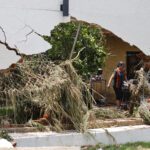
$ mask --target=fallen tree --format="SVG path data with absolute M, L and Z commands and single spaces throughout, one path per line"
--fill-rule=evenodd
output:
M 18 123 L 24 123 L 30 119 L 35 119 L 39 118 L 43 116 L 44 113 L 48 115 L 49 126 L 53 129 L 54 128 L 58 130 L 63 129 L 63 123 L 70 123 L 78 130 L 84 130 L 84 119 L 87 113 L 88 108 L 86 104 L 92 104 L 90 95 L 89 91 L 86 86 L 79 77 L 73 67 L 70 61 L 65 61 L 58 65 L 55 64 L 47 59 L 46 55 L 41 54 L 24 58 L 24 62 L 22 64 L 18 63 L 14 68 L 10 68 L 9 72 L 0 74 L 0 99 L 7 102 L 7 104 L 12 103 L 14 108 L 14 120 Z
M 150 103 L 146 102 L 142 102 L 142 103 L 139 108 L 139 113 L 141 117 L 141 119 L 142 117 L 145 123 L 150 125 Z
M 139 69 L 141 70 L 136 71 L 136 80 L 134 82 L 136 83 L 130 82 L 129 86 L 130 85 L 131 98 L 130 107 L 130 114 L 132 114 L 134 110 L 134 106 L 140 106 L 139 109 L 139 113 L 142 118 L 143 118 L 146 123 L 150 124 L 150 105 L 149 101 L 150 95 L 150 88 L 149 75 L 149 71 L 148 69 L 145 73 L 144 68 Z
M 0 102 L 4 102 L 7 106 L 13 105 L 14 115 L 13 123 L 25 123 L 32 119 L 39 123 L 39 121 L 45 121 L 50 128 L 54 130 L 62 130 L 66 124 L 71 124 L 73 128 L 79 131 L 84 131 L 86 127 L 88 118 L 88 110 L 92 105 L 92 97 L 86 85 L 82 80 L 82 78 L 87 77 L 88 74 L 98 70 L 96 69 L 103 65 L 106 54 L 105 49 L 104 43 L 104 39 L 102 35 L 100 27 L 96 27 L 88 23 L 75 21 L 76 22 L 63 23 L 59 25 L 52 31 L 51 36 L 43 36 L 43 38 L 51 44 L 52 44 L 52 48 L 46 52 L 41 54 L 29 56 L 22 55 L 21 63 L 14 64 L 8 69 L 0 73 Z M 37 120 L 38 118 L 42 118 L 42 120 Z

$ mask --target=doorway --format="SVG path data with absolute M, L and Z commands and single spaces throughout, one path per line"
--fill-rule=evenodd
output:
M 135 52 L 131 51 L 126 53 L 128 54 L 126 55 L 127 57 L 127 75 L 128 79 L 133 79 L 135 76 L 135 71 L 140 69 L 142 65 L 140 62 L 141 62 L 141 60 L 138 56 L 138 54 L 141 52 Z

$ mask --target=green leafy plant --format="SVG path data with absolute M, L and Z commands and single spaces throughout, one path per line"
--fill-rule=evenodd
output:
M 137 142 L 135 143 L 129 143 L 121 145 L 112 145 L 103 147 L 103 150 L 139 150 L 137 149 L 142 150 L 147 149 L 148 150 L 150 147 L 150 142 Z
M 81 26 L 78 38 L 75 47 L 72 60 L 74 58 L 73 65 L 78 72 L 78 74 L 83 75 L 81 76 L 86 77 L 90 74 L 96 71 L 100 66 L 101 68 L 104 63 L 106 54 L 105 43 L 104 37 L 102 33 L 101 28 L 96 26 L 97 25 L 92 25 L 84 22 L 80 22 Z M 73 22 L 65 23 L 61 23 L 57 26 L 51 31 L 51 36 L 44 36 L 44 39 L 49 42 L 52 46 L 52 48 L 51 49 L 47 51 L 48 56 L 53 60 L 65 60 L 69 59 L 69 58 L 71 51 L 75 38 L 77 31 L 79 23 L 78 21 L 71 21 Z
M 13 108 L 11 107 L 1 107 L 0 110 L 0 116 L 7 116 L 8 118 L 12 118 L 14 114 Z
M 3 138 L 9 141 L 12 141 L 13 139 L 8 133 L 7 131 L 3 130 L 1 130 L 0 133 L 0 138 Z

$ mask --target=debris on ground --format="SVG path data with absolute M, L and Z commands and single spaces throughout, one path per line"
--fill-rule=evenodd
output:
M 138 110 L 141 117 L 142 119 L 143 117 L 144 122 L 149 125 L 150 125 L 150 103 L 146 102 L 142 102 L 142 103 L 139 108 L 139 110 Z
M 134 106 L 140 106 L 141 101 L 145 101 L 148 97 L 149 100 L 150 94 L 150 85 L 148 73 L 145 72 L 143 68 L 139 69 L 141 70 L 136 71 L 136 79 L 134 80 L 129 81 L 129 85 L 131 94 L 130 107 L 130 114 L 133 114 L 134 110 Z
M 88 89 L 76 72 L 70 61 L 65 61 L 59 64 L 59 65 L 54 63 L 47 59 L 46 54 L 41 54 L 37 55 L 29 56 L 24 57 L 24 63 L 18 63 L 13 67 L 9 68 L 6 73 L 0 73 L 0 102 L 5 101 L 8 106 L 13 104 L 14 112 L 14 123 L 26 123 L 28 120 L 41 118 L 45 114 L 47 114 L 49 123 L 49 127 L 53 130 L 59 131 L 63 129 L 63 124 L 68 123 L 72 124 L 75 129 L 80 131 L 84 129 L 84 122 L 86 122 L 88 109 L 87 104 L 92 105 L 92 99 Z
M 126 111 L 120 110 L 120 111 L 115 108 L 117 107 L 101 107 L 99 108 L 97 107 L 91 110 L 91 116 L 92 116 L 97 119 L 104 119 L 102 120 L 108 119 L 112 119 L 123 118 L 127 118 L 128 116 L 128 112 Z
M 149 80 L 147 74 L 142 67 L 140 70 L 136 71 L 136 84 L 130 84 L 130 91 L 131 91 L 133 96 L 138 96 L 136 95 L 140 96 L 144 94 L 145 95 L 149 95 L 150 93 L 150 85 Z
M 121 126 L 138 125 L 142 125 L 143 123 L 143 119 L 140 119 L 142 118 L 136 116 L 136 117 L 131 116 L 128 111 L 120 110 L 116 109 L 116 107 L 108 106 L 106 107 L 99 107 L 101 108 L 96 107 L 89 111 L 91 112 L 89 112 L 88 127 L 89 129 L 96 128 L 107 128 L 115 126 L 115 127 L 117 126 Z

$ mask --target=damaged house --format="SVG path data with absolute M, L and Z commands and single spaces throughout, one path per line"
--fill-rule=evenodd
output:
M 106 62 L 104 68 L 104 76 L 106 80 L 107 81 L 108 81 L 118 62 L 120 61 L 124 61 L 126 64 L 127 75 L 128 79 L 132 79 L 135 78 L 135 71 L 140 69 L 144 64 L 146 68 L 150 69 L 150 57 L 146 52 L 139 49 L 138 47 L 130 45 L 129 43 L 124 41 L 120 38 L 115 35 L 111 32 L 107 30 L 103 30 L 103 32 L 106 38 L 106 44 L 108 51 L 111 54 L 107 57 Z M 112 103 L 114 99 L 115 101 L 114 93 L 113 89 L 112 89 L 108 91 L 107 92 L 108 101 L 110 99 Z
M 107 82 L 114 69 L 119 61 L 124 61 L 126 64 L 128 76 L 129 79 L 134 78 L 134 70 L 139 69 L 142 60 L 146 61 L 145 65 L 149 66 L 150 46 L 150 41 L 149 43 L 150 35 L 150 29 L 149 31 L 150 22 L 148 18 L 150 17 L 150 1 L 146 0 L 140 1 L 142 0 L 115 0 L 111 1 L 101 0 L 88 1 L 88 3 L 85 7 L 86 0 L 81 1 L 77 0 L 74 2 L 72 0 L 70 7 L 71 15 L 77 18 L 77 19 L 86 21 L 100 25 L 103 29 L 103 32 L 106 38 L 106 45 L 110 54 L 106 60 L 106 63 L 104 69 L 104 76 Z M 106 89 L 107 93 L 108 101 L 110 97 L 114 103 L 114 96 L 113 89 Z M 80 7 L 77 6 L 80 4 Z
M 131 0 L 112 0 L 114 1 L 98 0 L 88 1 L 88 5 L 86 0 L 62 0 L 46 0 L 44 3 L 39 0 L 37 1 L 24 0 L 20 1 L 16 0 L 2 0 L 0 3 L 1 8 L 0 11 L 0 16 L 1 18 L 0 25 L 6 34 L 6 41 L 12 48 L 16 48 L 20 53 L 29 54 L 36 54 L 45 51 L 50 48 L 50 45 L 43 40 L 41 38 L 39 35 L 49 35 L 50 31 L 53 27 L 61 22 L 65 22 L 70 21 L 70 16 L 77 18 L 77 19 L 100 25 L 103 29 L 106 39 L 106 45 L 110 54 L 106 60 L 106 64 L 104 70 L 104 75 L 107 81 L 116 65 L 118 61 L 122 60 L 122 61 L 126 62 L 127 70 L 129 79 L 134 77 L 133 68 L 140 68 L 141 55 L 138 54 L 146 55 L 141 57 L 147 60 L 147 66 L 150 60 L 144 57 L 150 55 L 150 29 L 149 31 L 150 22 L 148 18 L 150 17 L 150 7 L 149 9 L 150 1 L 148 0 L 139 1 Z M 4 45 L 0 45 L 0 69 L 6 68 L 13 63 L 20 59 L 20 57 L 14 55 L 16 54 L 12 52 L 8 52 Z M 4 33 L 0 31 L 0 40 L 5 43 Z M 106 94 L 111 98 L 113 94 L 112 90 Z M 66 6 L 62 4 L 66 4 L 70 7 L 64 7 Z
M 143 119 L 148 124 L 150 124 L 150 109 L 149 105 L 150 99 L 150 85 L 144 71 L 150 72 L 150 15 L 150 0 L 43 0 L 0 0 L 0 104 L 1 112 L 0 119 L 0 126 L 9 129 L 13 128 L 13 131 L 17 137 L 17 145 L 21 147 L 18 143 L 22 143 L 26 147 L 34 145 L 37 146 L 55 145 L 55 143 L 62 145 L 69 145 L 69 142 L 77 146 L 82 144 L 87 145 L 95 144 L 96 146 L 103 146 L 103 139 L 105 144 L 113 144 L 119 148 L 121 143 L 139 141 L 141 139 L 147 141 L 149 138 L 148 132 L 150 128 L 143 125 Z M 96 72 L 99 67 L 104 67 L 100 70 L 105 80 L 105 87 L 111 74 L 119 61 L 124 61 L 126 64 L 128 79 L 134 79 L 136 69 L 140 74 L 136 80 L 138 84 L 127 83 L 133 90 L 129 89 L 132 98 L 130 104 L 129 113 L 133 114 L 135 103 L 141 101 L 141 92 L 143 95 L 143 99 L 148 105 L 141 107 L 140 116 L 144 119 L 138 118 L 130 118 L 129 114 L 110 107 L 104 108 L 93 107 L 92 86 L 89 88 L 86 80 L 83 80 L 73 65 L 73 60 L 79 57 L 85 45 L 89 46 L 86 52 L 90 54 L 97 49 L 97 53 L 91 57 L 87 57 L 87 55 L 83 55 L 83 60 L 87 60 L 83 66 L 88 62 L 92 62 L 91 68 L 95 71 L 89 74 L 92 78 L 92 73 Z M 78 26 L 75 37 L 69 35 L 67 30 L 62 29 L 62 33 L 59 27 L 57 32 L 51 33 L 56 36 L 56 40 L 59 44 L 50 43 L 43 39 L 50 37 L 50 33 L 60 22 L 71 22 L 71 16 L 81 21 L 98 26 L 99 30 L 92 30 L 85 28 L 84 33 L 88 40 L 85 41 L 82 49 L 77 48 L 76 43 L 84 40 L 78 38 L 82 26 L 80 23 Z M 47 50 L 51 50 L 52 44 L 58 47 L 59 59 L 64 53 L 70 56 L 65 59 L 55 61 L 48 56 Z M 102 98 L 112 103 L 115 103 L 114 92 L 112 88 L 106 88 L 104 92 L 98 87 L 98 92 L 103 96 Z M 38 133 L 32 134 L 16 134 L 16 130 L 21 131 L 27 128 L 37 131 L 50 131 L 42 136 Z M 98 61 L 103 61 L 102 55 L 97 55 L 103 52 L 106 57 L 105 65 L 98 63 L 97 68 L 92 66 L 95 61 L 97 64 L 96 56 L 101 59 Z M 131 122 L 131 126 L 133 125 L 142 124 L 141 128 L 133 127 L 126 127 L 115 129 L 109 129 L 106 127 L 128 126 L 130 121 L 138 121 L 136 122 Z M 52 132 L 52 138 L 49 134 L 53 131 L 62 132 L 60 131 L 71 130 L 71 133 L 67 132 L 67 137 L 64 136 L 66 132 L 63 132 L 63 137 Z M 64 44 L 60 49 L 60 39 L 59 34 L 61 34 Z M 71 45 L 72 49 L 69 48 L 65 41 L 71 41 Z M 68 38 L 64 38 L 63 33 L 68 34 L 72 41 Z M 107 48 L 107 55 L 104 49 L 100 49 L 101 45 Z M 103 128 L 96 130 L 90 130 L 84 134 L 83 133 L 92 128 Z M 93 33 L 100 38 L 93 38 Z M 94 49 L 89 43 L 89 40 L 94 45 Z M 72 132 L 75 129 L 80 134 Z M 142 93 L 148 92 L 147 97 Z M 98 41 L 99 45 L 94 43 L 93 41 Z M 106 46 L 100 41 L 105 41 Z M 59 53 L 65 47 L 63 53 Z M 70 49 L 70 52 L 66 52 L 66 49 Z M 85 73 L 85 71 L 81 66 L 81 70 Z M 79 51 L 75 53 L 75 48 Z M 72 57 L 74 53 L 77 57 Z M 140 69 L 143 65 L 145 69 Z M 103 95 L 105 91 L 106 99 Z M 138 136 L 139 132 L 143 136 Z M 124 119 L 128 122 L 123 123 Z M 120 120 L 120 123 L 116 120 Z

